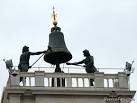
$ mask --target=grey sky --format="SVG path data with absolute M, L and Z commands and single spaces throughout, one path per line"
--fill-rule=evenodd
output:
M 36 51 L 43 50 L 47 49 L 48 41 L 48 36 L 50 32 L 51 24 L 51 18 L 53 4 L 55 7 L 57 12 L 58 18 L 58 26 L 62 27 L 62 31 L 64 34 L 66 43 L 68 48 L 71 52 L 73 56 L 72 61 L 78 61 L 83 59 L 82 51 L 85 49 L 89 49 L 91 53 L 94 57 L 96 67 L 101 68 L 120 68 L 125 66 L 125 62 L 135 60 L 134 67 L 137 67 L 137 46 L 136 48 L 137 40 L 137 0 L 0 0 L 0 42 L 1 46 L 0 55 L 0 61 L 1 73 L 0 77 L 3 79 L 0 82 L 0 93 L 7 80 L 8 74 L 4 64 L 2 60 L 3 58 L 7 59 L 12 58 L 14 65 L 18 65 L 19 59 L 21 52 L 22 46 L 27 45 L 30 47 L 30 51 Z M 131 84 L 132 82 L 131 88 L 136 90 L 137 88 L 136 84 L 137 80 L 137 70 L 135 70 L 134 74 L 131 75 Z M 47 66 L 48 64 L 41 59 L 36 65 L 41 66 Z M 30 63 L 31 64 L 39 57 L 37 56 L 31 58 Z

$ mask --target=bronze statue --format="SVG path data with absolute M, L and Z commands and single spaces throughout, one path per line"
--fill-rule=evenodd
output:
M 131 76 L 129 75 L 133 72 L 132 67 L 132 66 L 134 62 L 133 60 L 132 63 L 126 62 L 125 69 L 125 70 L 127 74 L 127 76 Z
M 29 64 L 29 60 L 31 55 L 37 55 L 47 52 L 47 51 L 34 52 L 30 52 L 29 49 L 29 47 L 28 46 L 24 46 L 22 50 L 22 54 L 21 54 L 19 63 L 18 68 L 20 71 L 21 72 L 27 72 L 30 67 L 31 69 L 31 66 Z
M 81 61 L 72 63 L 65 63 L 68 65 L 73 65 L 84 64 L 82 63 L 86 64 L 84 66 L 87 73 L 93 73 L 97 71 L 97 70 L 94 65 L 94 60 L 93 56 L 91 56 L 88 50 L 84 50 L 83 53 L 83 54 L 86 58 Z M 93 81 L 95 80 L 91 79 L 90 80 L 90 85 L 93 86 Z

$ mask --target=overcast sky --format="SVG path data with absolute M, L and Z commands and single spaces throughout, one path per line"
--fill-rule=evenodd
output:
M 68 49 L 72 53 L 73 57 L 71 61 L 78 61 L 83 59 L 82 51 L 87 48 L 94 57 L 95 61 L 95 66 L 98 68 L 125 68 L 125 61 L 131 62 L 133 59 L 135 62 L 133 66 L 136 68 L 137 66 L 137 5 L 137 0 L 0 0 L 0 43 L 1 47 L 0 54 L 0 66 L 1 70 L 0 79 L 1 77 L 0 84 L 0 93 L 5 85 L 8 78 L 8 73 L 6 69 L 5 70 L 5 65 L 2 59 L 12 59 L 15 66 L 18 65 L 19 59 L 21 52 L 22 47 L 25 45 L 29 46 L 31 51 L 35 52 L 41 50 L 46 50 L 48 45 L 48 38 L 52 24 L 51 17 L 53 4 L 57 12 L 58 20 L 58 24 L 62 29 L 63 34 L 64 32 L 65 41 Z M 137 90 L 137 85 L 134 83 L 137 83 L 137 69 L 131 76 L 131 90 Z M 35 66 L 48 66 L 48 63 L 45 63 L 42 58 Z M 31 57 L 30 64 L 31 64 L 40 56 Z

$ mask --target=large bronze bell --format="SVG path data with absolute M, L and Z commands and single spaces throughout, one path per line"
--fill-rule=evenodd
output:
M 45 61 L 52 64 L 57 64 L 64 63 L 72 59 L 72 55 L 71 54 L 67 48 L 64 40 L 64 36 L 62 32 L 60 30 L 62 29 L 59 27 L 53 27 L 51 30 L 51 32 L 49 36 L 49 41 L 48 48 L 49 46 L 51 50 L 49 50 L 45 53 L 44 58 Z

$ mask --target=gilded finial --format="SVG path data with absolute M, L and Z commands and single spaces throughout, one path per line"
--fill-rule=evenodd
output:
M 53 8 L 53 14 L 52 16 L 53 20 L 53 24 L 55 26 L 51 28 L 51 32 L 57 32 L 61 31 L 61 28 L 59 27 L 57 27 L 57 23 L 58 25 L 57 20 L 57 14 L 55 12 L 54 5 Z
M 57 14 L 56 16 L 54 5 L 53 8 L 53 24 L 56 28 L 57 24 Z

